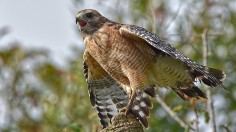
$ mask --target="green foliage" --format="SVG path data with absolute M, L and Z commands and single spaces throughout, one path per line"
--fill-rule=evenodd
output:
M 77 132 L 81 132 L 81 127 L 76 123 L 72 123 L 69 127 L 72 131 Z
M 87 86 L 84 78 L 82 66 L 82 59 L 80 55 L 74 60 L 70 60 L 68 63 L 68 68 L 62 69 L 53 64 L 49 58 L 46 51 L 42 50 L 25 50 L 16 43 L 11 47 L 3 48 L 0 52 L 0 80 L 7 83 L 6 84 L 2 83 L 3 88 L 1 93 L 1 97 L 5 97 L 9 108 L 12 115 L 9 115 L 9 118 L 18 118 L 13 116 L 17 113 L 23 115 L 16 121 L 12 120 L 5 130 L 11 130 L 16 129 L 24 131 L 62 131 L 65 127 L 65 131 L 69 130 L 77 132 L 80 131 L 91 131 L 91 126 L 98 123 L 96 111 L 92 108 L 88 99 Z M 32 111 L 37 109 L 39 113 L 39 117 L 32 117 Z M 6 78 L 4 74 L 10 74 L 10 77 Z M 82 54 L 79 50 L 77 54 Z M 26 68 L 30 66 L 30 68 Z

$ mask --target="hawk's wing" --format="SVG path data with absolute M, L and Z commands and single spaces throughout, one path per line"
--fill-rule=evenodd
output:
M 88 86 L 88 90 L 90 97 L 90 99 L 92 106 L 96 108 L 98 112 L 98 115 L 100 119 L 100 121 L 104 128 L 107 127 L 112 117 L 118 114 L 121 110 L 127 106 L 129 97 L 128 96 L 124 90 L 106 71 L 102 69 L 102 67 L 87 53 L 84 58 L 84 72 Z M 146 93 L 142 92 L 138 92 L 135 100 L 132 106 L 131 113 L 136 116 L 139 121 L 146 127 L 148 127 L 147 115 L 149 117 L 150 109 L 152 106 L 152 104 L 150 100 L 146 95 Z M 148 89 L 150 90 L 146 90 L 147 94 L 152 95 L 147 92 L 149 92 L 154 93 L 152 89 Z
M 203 81 L 206 85 L 213 86 L 219 86 L 223 88 L 224 88 L 224 84 L 223 86 L 222 81 L 225 77 L 225 73 L 219 70 L 196 64 L 196 63 L 182 53 L 178 51 L 165 41 L 161 39 L 156 35 L 152 33 L 141 27 L 140 27 L 133 25 L 124 25 L 120 28 L 120 32 L 123 36 L 127 37 L 136 41 L 143 41 L 147 44 L 151 46 L 153 50 L 157 53 L 166 54 L 170 56 L 175 59 L 177 59 L 185 63 L 187 67 L 189 67 L 191 74 L 195 80 L 195 78 L 197 78 Z

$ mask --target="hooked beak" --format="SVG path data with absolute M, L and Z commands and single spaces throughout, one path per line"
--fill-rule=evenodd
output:
M 80 25 L 79 26 L 79 30 L 82 31 L 85 26 L 87 25 L 87 21 L 86 21 L 82 19 L 80 18 L 82 17 L 76 17 L 76 24 Z

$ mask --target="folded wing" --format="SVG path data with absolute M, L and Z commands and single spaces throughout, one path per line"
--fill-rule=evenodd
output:
M 102 68 L 87 52 L 85 59 L 84 60 L 84 72 L 88 86 L 88 90 L 92 106 L 96 108 L 98 112 L 98 115 L 100 119 L 100 121 L 104 128 L 108 126 L 110 122 L 112 117 L 116 115 L 123 109 L 127 106 L 129 97 L 122 87 L 105 71 Z M 152 109 L 152 104 L 149 98 L 146 93 L 142 92 L 139 92 L 138 95 L 134 101 L 133 104 L 132 108 L 131 113 L 136 116 L 139 121 L 146 127 L 148 127 L 148 123 L 147 118 L 149 115 L 151 107 Z M 147 92 L 150 96 L 150 94 L 154 94 L 152 96 L 156 95 L 154 93 L 148 93 L 149 91 L 154 92 L 154 90 L 146 90 Z

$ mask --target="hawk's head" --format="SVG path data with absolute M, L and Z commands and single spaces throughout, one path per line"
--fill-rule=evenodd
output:
M 98 11 L 91 9 L 84 9 L 86 10 L 82 10 L 77 13 L 76 18 L 76 24 L 78 24 L 79 29 L 84 33 L 88 34 L 92 34 L 100 28 L 108 19 L 102 16 Z

